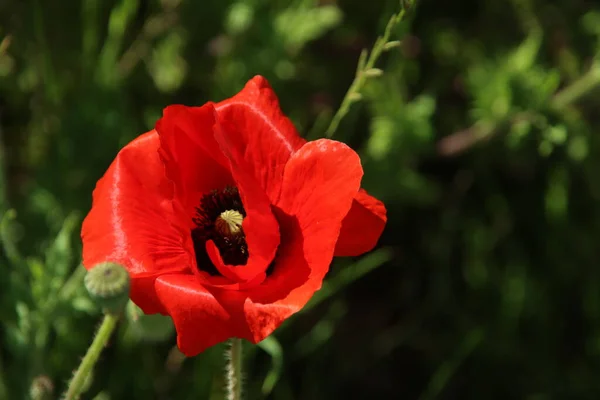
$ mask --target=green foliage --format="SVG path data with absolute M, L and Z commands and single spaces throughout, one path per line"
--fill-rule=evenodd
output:
M 327 398 L 596 399 L 600 396 L 600 273 L 596 243 L 600 235 L 600 136 L 600 7 L 591 1 L 575 0 L 416 2 L 399 22 L 399 2 L 288 0 L 187 1 L 173 0 L 64 0 L 61 5 L 34 0 L 26 2 L 0 2 L 0 395 L 0 399 L 20 399 L 53 388 L 53 397 L 61 393 L 92 339 L 101 313 L 84 289 L 79 233 L 81 221 L 90 207 L 93 187 L 122 145 L 153 127 L 166 104 L 196 105 L 232 96 L 254 74 L 264 75 L 276 89 L 283 109 L 303 135 L 312 139 L 330 134 L 359 151 L 365 172 L 363 187 L 386 202 L 390 221 L 377 249 L 361 258 L 336 260 L 323 287 L 306 308 L 258 346 L 245 347 L 246 398 L 319 399 Z M 167 316 L 145 316 L 130 302 L 82 397 L 88 399 L 223 399 L 223 344 L 192 359 L 185 359 L 175 347 L 173 324 Z
M 337 7 L 332 5 L 328 6 L 315 7 L 314 4 L 310 6 L 303 2 L 300 7 L 286 9 L 274 19 L 275 30 L 282 40 L 285 47 L 297 53 L 307 43 L 320 37 L 326 32 L 340 23 L 342 17 L 341 12 Z

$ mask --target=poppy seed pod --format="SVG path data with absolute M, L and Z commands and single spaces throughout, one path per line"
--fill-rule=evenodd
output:
M 91 298 L 104 310 L 111 313 L 117 313 L 121 311 L 127 303 L 129 295 L 129 275 L 126 269 L 117 263 L 105 262 L 96 265 L 88 271 L 84 279 L 84 284 Z
M 33 400 L 48 400 L 52 399 L 54 390 L 54 385 L 52 381 L 47 375 L 41 375 L 34 378 L 31 384 L 30 389 L 30 398 Z

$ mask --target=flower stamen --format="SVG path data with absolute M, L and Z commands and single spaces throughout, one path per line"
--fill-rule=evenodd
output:
M 193 220 L 196 227 L 191 231 L 198 268 L 213 275 L 219 274 L 207 255 L 205 247 L 207 241 L 212 240 L 217 247 L 225 265 L 242 266 L 246 264 L 249 255 L 242 224 L 246 214 L 237 187 L 227 187 L 221 190 L 214 190 L 202 196 L 196 215 Z

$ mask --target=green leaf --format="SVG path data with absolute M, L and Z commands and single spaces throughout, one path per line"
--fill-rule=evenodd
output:
M 275 28 L 280 37 L 287 47 L 293 50 L 299 50 L 307 43 L 320 37 L 327 31 L 338 25 L 342 19 L 342 14 L 339 8 L 333 5 L 328 5 L 308 9 L 301 7 L 294 9 L 289 8 L 277 16 L 275 20 Z
M 151 59 L 147 66 L 156 86 L 161 92 L 172 92 L 180 88 L 187 74 L 187 64 L 182 55 L 183 50 L 186 42 L 182 34 L 178 32 L 172 32 L 158 44 L 152 53 Z
M 62 227 L 52 243 L 46 251 L 46 266 L 53 277 L 58 278 L 59 281 L 58 286 L 62 285 L 62 280 L 69 271 L 73 260 L 72 237 L 74 232 L 79 226 L 80 218 L 78 212 L 72 212 L 64 221 Z
M 145 315 L 140 308 L 130 301 L 129 301 L 127 305 L 125 313 L 129 322 L 130 333 L 138 340 L 154 342 L 160 342 L 168 339 L 174 334 L 175 330 L 171 318 L 159 314 L 149 315 Z
M 33 257 L 29 257 L 27 260 L 27 264 L 29 271 L 31 280 L 30 285 L 30 289 L 33 297 L 36 304 L 42 304 L 46 300 L 49 277 L 48 277 L 45 265 L 40 259 Z
M 294 346 L 294 357 L 309 357 L 310 353 L 315 352 L 328 342 L 335 334 L 336 328 L 347 313 L 348 310 L 343 300 L 337 299 L 330 305 L 325 316 L 316 323 L 309 332 L 302 336 Z
M 263 395 L 268 396 L 271 392 L 279 379 L 280 378 L 283 366 L 283 350 L 280 344 L 274 336 L 269 336 L 259 343 L 257 346 L 271 356 L 272 360 L 272 365 L 262 385 L 262 391 Z
M 3 247 L 5 254 L 11 263 L 15 264 L 19 264 L 22 262 L 22 258 L 15 244 L 16 240 L 15 239 L 16 233 L 14 224 L 16 221 L 16 210 L 11 209 L 6 211 L 0 220 L 0 241 Z
M 363 257 L 355 263 L 343 269 L 330 279 L 324 283 L 322 287 L 312 298 L 301 311 L 306 311 L 332 296 L 348 285 L 362 277 L 376 268 L 382 265 L 392 258 L 392 250 L 383 248 L 375 251 Z
M 420 396 L 420 400 L 426 400 L 438 398 L 438 396 L 446 386 L 452 377 L 464 361 L 480 344 L 484 337 L 484 331 L 478 328 L 470 331 L 462 341 L 456 350 L 454 356 L 447 361 L 440 365 L 431 378 L 427 387 L 423 394 Z
M 99 310 L 98 306 L 87 296 L 78 296 L 71 301 L 72 308 L 77 311 L 80 312 L 92 315 L 98 314 Z
M 512 53 L 507 60 L 507 65 L 510 70 L 517 72 L 526 71 L 534 65 L 540 48 L 542 36 L 540 31 L 533 31 L 536 32 L 528 36 L 526 40 L 521 43 Z
M 232 34 L 238 34 L 242 33 L 247 30 L 251 26 L 254 19 L 254 10 L 251 5 L 244 1 L 240 1 L 230 6 L 229 12 L 225 21 L 225 25 L 226 31 Z

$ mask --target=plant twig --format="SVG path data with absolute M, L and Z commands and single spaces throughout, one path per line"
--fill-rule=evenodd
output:
M 348 112 L 352 104 L 361 99 L 361 91 L 368 78 L 380 76 L 382 71 L 374 67 L 379 58 L 383 52 L 398 46 L 401 43 L 396 41 L 389 42 L 394 27 L 404 18 L 407 9 L 413 2 L 409 1 L 407 2 L 401 2 L 401 8 L 399 12 L 392 15 L 386 26 L 383 34 L 377 38 L 370 54 L 365 48 L 361 53 L 357 66 L 355 77 L 344 97 L 341 104 L 325 132 L 325 136 L 329 138 L 333 136 L 341 121 Z
M 587 72 L 568 86 L 556 93 L 551 100 L 550 106 L 556 110 L 559 110 L 575 102 L 580 98 L 595 89 L 600 85 L 600 62 L 595 62 Z
M 537 119 L 531 112 L 521 112 L 514 115 L 507 120 L 494 123 L 485 123 L 480 121 L 468 128 L 453 133 L 440 140 L 437 145 L 438 153 L 445 156 L 451 156 L 459 154 L 477 144 L 491 139 L 500 126 L 507 124 L 510 126 L 525 120 L 530 121 Z M 549 101 L 549 107 L 554 110 L 559 112 L 575 102 L 600 86 L 600 62 L 595 62 L 587 72 L 572 83 L 552 96 Z

